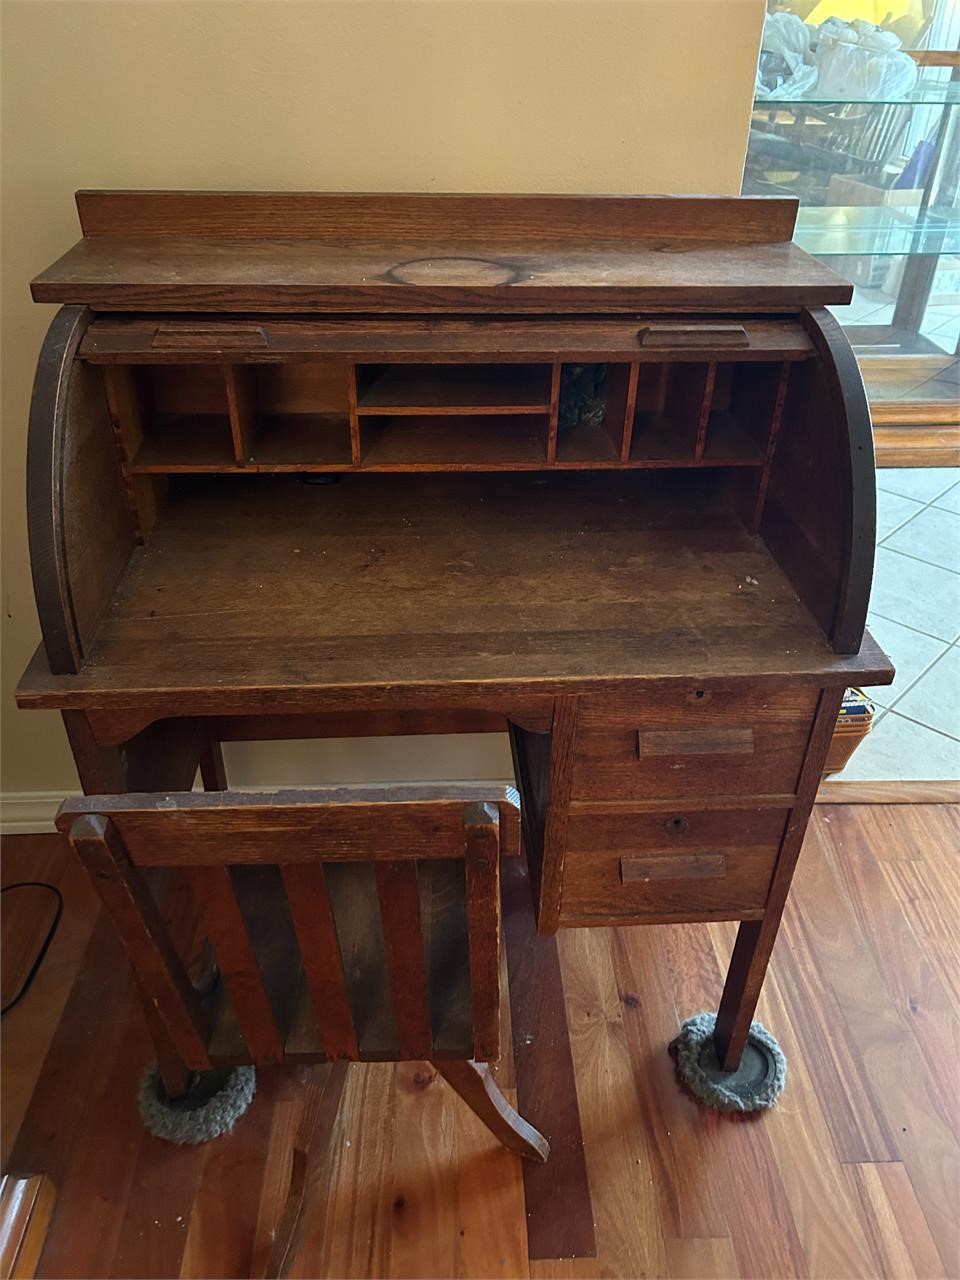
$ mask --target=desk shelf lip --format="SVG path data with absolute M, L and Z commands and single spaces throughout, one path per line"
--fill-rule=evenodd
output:
M 447 316 L 432 319 L 404 316 L 360 320 L 350 314 L 326 317 L 259 314 L 242 318 L 208 315 L 103 313 L 95 316 L 81 343 L 80 358 L 92 364 L 143 364 L 233 362 L 249 364 L 271 364 L 338 358 L 361 364 L 542 364 L 555 362 L 661 361 L 692 362 L 710 358 L 721 362 L 805 360 L 816 351 L 797 314 L 773 314 L 768 318 L 754 316 L 752 308 L 749 314 L 666 313 L 649 315 L 643 309 L 628 317 L 584 314 L 559 319 L 540 316 L 494 315 L 470 318 Z M 692 326 L 709 327 L 734 320 L 746 330 L 749 346 L 684 347 L 680 341 L 671 346 L 643 347 L 637 336 L 652 321 L 672 317 Z
M 773 696 L 784 680 L 783 665 L 755 659 L 720 671 L 715 666 L 708 676 L 676 670 L 616 675 L 583 675 L 441 680 L 355 682 L 340 684 L 301 681 L 271 682 L 224 680 L 220 685 L 152 682 L 149 686 L 136 680 L 104 679 L 94 663 L 73 675 L 52 675 L 41 643 L 14 693 L 19 708 L 67 710 L 140 717 L 144 723 L 172 717 L 300 715 L 342 709 L 443 706 L 505 709 L 535 697 L 553 698 L 568 694 L 617 694 L 628 684 L 637 689 L 657 685 L 709 687 L 747 680 L 753 688 L 768 687 Z M 890 661 L 868 636 L 858 655 L 825 655 L 822 661 L 797 663 L 788 675 L 791 682 L 817 687 L 877 686 L 891 684 L 895 674 Z

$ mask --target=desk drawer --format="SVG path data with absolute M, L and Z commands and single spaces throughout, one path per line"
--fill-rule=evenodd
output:
M 568 828 L 561 903 L 561 922 L 632 923 L 726 918 L 735 919 L 759 915 L 765 903 L 789 811 L 785 809 L 716 810 L 678 810 L 674 812 L 634 813 L 571 813 Z
M 701 689 L 692 686 L 620 701 L 604 698 L 582 699 L 575 746 L 572 793 L 574 799 L 655 799 L 704 797 L 737 794 L 794 794 L 819 694 L 814 687 L 760 692 L 738 687 L 717 690 Z

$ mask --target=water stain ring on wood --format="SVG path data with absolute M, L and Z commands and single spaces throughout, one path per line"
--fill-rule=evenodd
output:
M 428 258 L 410 260 L 399 263 L 386 272 L 384 278 L 392 283 L 411 285 L 427 285 L 436 284 L 472 287 L 484 287 L 515 284 L 520 278 L 520 268 L 507 262 L 469 257 L 447 256 L 436 256 Z

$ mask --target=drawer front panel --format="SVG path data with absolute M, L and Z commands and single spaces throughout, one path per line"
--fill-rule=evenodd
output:
M 737 918 L 759 913 L 764 906 L 789 811 L 785 809 L 709 810 L 685 811 L 678 807 L 677 812 L 635 813 L 571 813 L 568 826 L 560 920 L 619 919 L 621 923 L 677 919 Z
M 668 693 L 657 693 L 619 703 L 607 698 L 583 698 L 575 747 L 572 794 L 575 799 L 663 799 L 745 794 L 790 794 L 794 793 L 819 694 L 818 689 L 804 688 L 760 693 L 741 689 L 705 690 L 692 687 Z

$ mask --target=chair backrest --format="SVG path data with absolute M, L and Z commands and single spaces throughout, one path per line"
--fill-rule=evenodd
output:
M 85 865 L 125 944 L 138 981 L 188 1068 L 247 1062 L 463 1058 L 489 1062 L 499 1055 L 500 932 L 499 855 L 519 849 L 518 797 L 513 788 L 404 786 L 388 788 L 333 788 L 267 793 L 214 792 L 80 797 L 64 803 L 56 821 Z M 207 1001 L 194 987 L 157 903 L 151 868 L 175 868 L 187 879 L 222 981 Z

